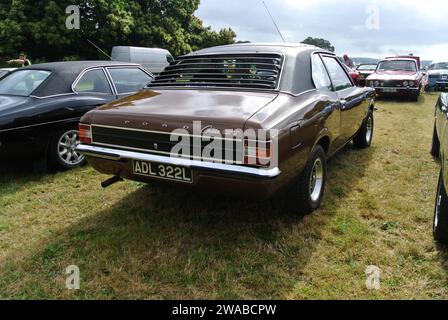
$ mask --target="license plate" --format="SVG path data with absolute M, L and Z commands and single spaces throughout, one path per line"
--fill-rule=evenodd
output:
M 192 170 L 189 168 L 183 167 L 152 162 L 138 161 L 133 161 L 133 173 L 137 175 L 156 178 L 174 181 L 186 183 L 193 183 L 193 179 Z
M 394 93 L 398 92 L 398 90 L 394 88 L 385 88 L 384 87 L 383 92 L 388 93 Z

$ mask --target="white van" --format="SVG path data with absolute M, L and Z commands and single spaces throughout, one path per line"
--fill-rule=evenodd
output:
M 174 60 L 171 54 L 168 50 L 155 48 L 136 47 L 122 46 L 115 46 L 112 50 L 111 58 L 113 61 L 128 62 L 139 64 L 143 66 L 147 70 L 156 75 L 163 71 L 170 63 L 174 61 Z

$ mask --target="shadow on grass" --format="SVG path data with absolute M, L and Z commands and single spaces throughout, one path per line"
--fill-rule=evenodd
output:
M 43 177 L 48 177 L 46 173 L 38 168 L 34 167 L 32 162 L 23 160 L 13 159 L 0 159 L 0 196 L 16 192 L 26 187 L 29 183 L 41 181 Z
M 64 283 L 55 281 L 56 274 L 63 276 L 66 265 L 75 264 L 81 268 L 83 283 L 77 298 L 105 298 L 220 299 L 273 299 L 285 298 L 298 282 L 305 281 L 303 273 L 322 237 L 322 231 L 334 216 L 353 185 L 362 177 L 374 152 L 370 150 L 358 151 L 348 147 L 331 160 L 329 167 L 329 186 L 323 209 L 305 217 L 283 211 L 282 207 L 270 202 L 257 203 L 225 198 L 220 196 L 207 196 L 161 187 L 145 187 L 104 211 L 93 214 L 74 225 L 69 226 L 46 242 L 21 265 L 9 264 L 0 285 L 7 289 L 15 282 L 14 296 L 33 298 L 57 298 L 65 295 Z M 37 279 L 16 283 L 17 277 L 25 276 L 30 268 L 38 275 Z

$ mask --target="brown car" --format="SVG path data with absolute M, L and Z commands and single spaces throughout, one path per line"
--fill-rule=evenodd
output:
M 237 44 L 206 49 L 181 57 L 164 70 L 148 88 L 135 95 L 106 105 L 88 113 L 82 118 L 80 126 L 81 145 L 76 149 L 84 154 L 91 165 L 100 172 L 114 176 L 102 186 L 126 179 L 147 182 L 156 181 L 243 197 L 266 199 L 287 190 L 293 190 L 290 198 L 303 213 L 312 212 L 320 206 L 323 197 L 327 175 L 327 160 L 352 140 L 357 148 L 369 148 L 373 135 L 374 89 L 356 87 L 336 56 L 316 47 L 298 44 Z

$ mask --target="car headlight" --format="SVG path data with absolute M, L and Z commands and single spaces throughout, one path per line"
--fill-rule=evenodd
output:
M 403 84 L 403 86 L 407 87 L 409 84 L 409 82 L 408 81 L 404 81 Z
M 415 82 L 414 81 L 410 81 L 409 84 L 409 86 L 413 87 L 414 85 L 415 87 Z
M 380 82 L 379 81 L 375 81 L 374 84 L 377 88 L 380 84 Z

